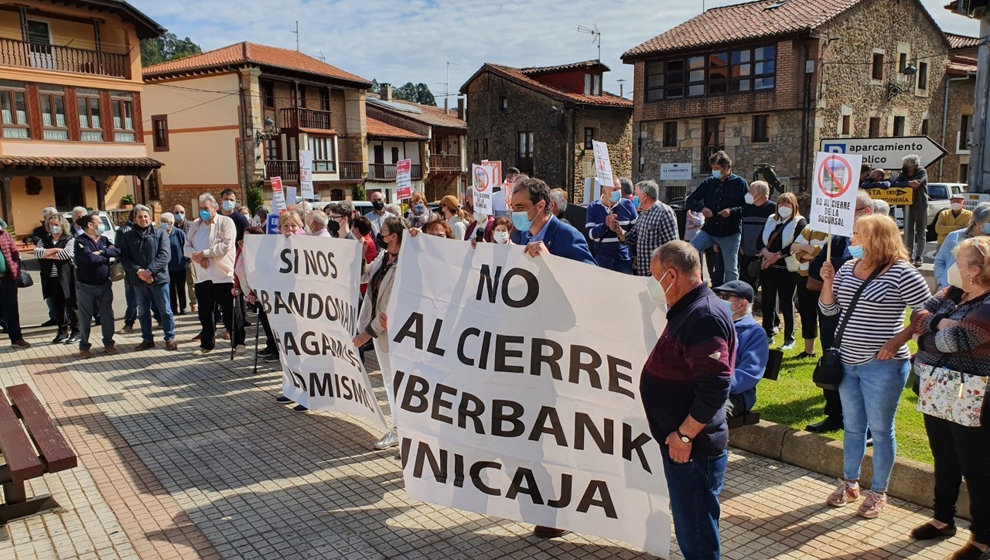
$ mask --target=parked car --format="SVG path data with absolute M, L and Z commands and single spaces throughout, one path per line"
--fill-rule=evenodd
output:
M 105 229 L 102 235 L 108 242 L 113 243 L 115 239 L 117 227 L 115 226 L 108 213 L 104 211 L 99 211 L 98 214 L 104 225 Z M 63 212 L 62 216 L 71 223 L 72 221 L 72 213 L 71 212 Z
M 965 193 L 967 186 L 965 183 L 939 183 L 928 183 L 928 192 L 929 200 L 927 212 L 927 239 L 930 241 L 937 239 L 937 235 L 935 231 L 935 225 L 939 213 L 949 208 L 950 204 L 949 200 L 952 195 Z M 895 207 L 895 217 L 899 227 L 903 229 L 904 225 L 903 207 Z

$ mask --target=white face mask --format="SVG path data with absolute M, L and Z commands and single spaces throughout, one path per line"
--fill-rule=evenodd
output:
M 950 285 L 965 290 L 964 285 L 960 270 L 956 262 L 947 269 L 947 278 Z
M 647 290 L 651 300 L 658 305 L 666 305 L 666 291 L 662 287 L 661 281 L 666 277 L 667 273 L 666 272 L 662 275 L 660 280 L 656 280 L 655 277 L 651 274 L 647 282 Z
M 746 204 L 750 204 L 750 205 L 754 204 L 755 200 L 754 196 L 750 193 L 747 193 L 744 198 Z
M 510 236 L 508 231 L 502 230 L 498 230 L 493 232 L 493 238 L 496 243 L 501 244 L 507 244 Z
M 958 211 L 962 209 L 964 204 L 960 203 L 951 203 L 950 206 L 953 211 Z
M 791 217 L 793 210 L 789 207 L 779 207 L 777 213 L 780 218 L 787 219 Z
M 61 226 L 57 225 L 52 225 L 51 227 L 51 231 L 52 235 L 56 236 L 60 236 L 62 231 L 62 230 Z

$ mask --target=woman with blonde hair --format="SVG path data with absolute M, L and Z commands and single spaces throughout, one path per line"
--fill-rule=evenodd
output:
M 473 220 L 473 216 L 469 214 L 460 208 L 457 197 L 448 194 L 441 199 L 440 211 L 453 233 L 454 239 L 464 240 L 467 226 L 470 221 Z
M 279 217 L 278 226 L 280 231 L 285 237 L 289 237 L 292 235 L 306 235 L 303 219 L 297 212 L 291 211 L 285 211 Z
M 62 215 L 56 212 L 47 216 L 44 221 L 44 228 L 46 235 L 42 237 L 35 249 L 34 254 L 40 261 L 42 294 L 44 298 L 51 300 L 58 327 L 58 331 L 52 342 L 70 344 L 79 342 L 80 337 L 76 307 L 76 283 L 74 269 L 74 244 L 70 224 Z
M 990 415 L 984 396 L 968 396 L 962 391 L 957 392 L 958 380 L 967 381 L 966 386 L 986 388 L 990 369 L 990 237 L 978 236 L 961 241 L 954 249 L 955 262 L 948 271 L 949 285 L 927 301 L 911 318 L 919 339 L 915 365 L 920 377 L 919 408 L 924 414 L 925 427 L 934 460 L 934 517 L 910 532 L 917 541 L 951 537 L 956 533 L 955 516 L 960 484 L 965 477 L 970 498 L 970 541 L 950 557 L 954 560 L 973 560 L 990 557 L 987 552 L 990 547 Z M 949 377 L 948 397 L 963 406 L 947 403 L 937 397 L 939 380 Z M 960 411 L 981 410 L 981 416 L 975 419 L 951 413 Z
M 795 327 L 793 299 L 798 280 L 798 263 L 796 258 L 791 255 L 792 245 L 808 223 L 806 219 L 800 215 L 797 198 L 793 193 L 785 192 L 777 198 L 776 212 L 767 219 L 757 245 L 762 259 L 760 278 L 762 293 L 761 303 L 763 318 L 763 325 L 768 337 L 772 340 L 778 299 L 780 304 L 780 311 L 784 317 L 784 343 L 781 350 L 790 350 L 795 346 L 794 331 Z
M 890 216 L 868 215 L 856 219 L 848 250 L 853 258 L 836 271 L 830 261 L 826 261 L 821 270 L 823 287 L 818 304 L 824 316 L 841 315 L 833 346 L 840 351 L 843 374 L 838 390 L 842 406 L 844 427 L 843 454 L 843 477 L 826 502 L 829 506 L 840 507 L 860 498 L 859 478 L 862 460 L 865 454 L 867 426 L 871 430 L 874 444 L 872 485 L 855 515 L 869 519 L 876 518 L 887 504 L 886 493 L 896 454 L 894 418 L 910 369 L 907 342 L 912 337 L 912 329 L 903 327 L 906 306 L 917 309 L 929 299 L 930 293 L 926 281 L 912 265 L 896 224 Z
M 421 191 L 416 191 L 412 193 L 409 205 L 409 210 L 406 216 L 410 223 L 410 227 L 421 228 L 434 216 L 427 206 L 425 196 Z

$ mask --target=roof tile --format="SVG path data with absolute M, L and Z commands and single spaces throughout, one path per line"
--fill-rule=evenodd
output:
M 980 42 L 980 38 L 955 34 L 953 33 L 944 33 L 949 42 L 953 50 L 958 49 L 975 48 L 979 46 Z
M 390 138 L 413 140 L 427 140 L 427 137 L 415 133 L 384 122 L 378 120 L 371 117 L 367 117 L 367 134 L 369 137 Z
M 59 157 L 39 156 L 14 156 L 0 155 L 0 169 L 7 168 L 102 168 L 125 167 L 158 169 L 163 166 L 162 162 L 151 158 L 130 158 L 126 157 L 112 158 Z
M 591 96 L 563 90 L 537 80 L 529 76 L 521 69 L 490 63 L 486 63 L 476 76 L 486 69 L 505 78 L 524 86 L 559 100 L 568 101 L 579 104 L 591 106 L 632 108 L 633 104 L 631 100 L 603 91 L 601 96 Z

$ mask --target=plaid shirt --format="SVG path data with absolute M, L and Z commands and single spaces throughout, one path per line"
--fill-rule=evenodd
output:
M 647 277 L 650 273 L 649 266 L 653 251 L 658 247 L 670 241 L 678 239 L 678 230 L 676 217 L 671 207 L 657 200 L 650 209 L 639 213 L 638 219 L 631 229 L 626 233 L 626 242 L 633 250 L 635 254 L 634 265 L 634 274 Z

